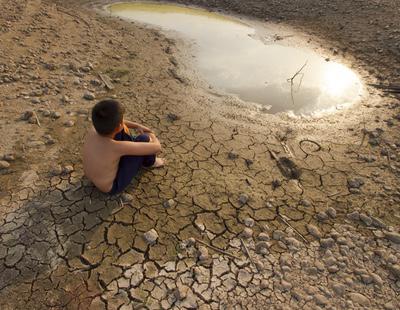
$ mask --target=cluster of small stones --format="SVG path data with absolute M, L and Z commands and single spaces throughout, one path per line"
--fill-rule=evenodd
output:
M 236 309 L 319 309 L 399 309 L 400 268 L 398 222 L 400 160 L 398 138 L 394 132 L 399 126 L 398 103 L 385 104 L 391 115 L 382 114 L 364 128 L 343 130 L 349 140 L 339 144 L 334 138 L 319 142 L 321 149 L 310 141 L 301 143 L 301 133 L 295 130 L 284 138 L 301 173 L 298 179 L 287 179 L 267 152 L 272 149 L 280 156 L 288 156 L 275 136 L 285 130 L 268 128 L 255 132 L 209 115 L 206 96 L 193 97 L 191 85 L 177 73 L 178 61 L 170 54 L 175 48 L 172 42 L 154 32 L 107 19 L 87 16 L 37 0 L 0 0 L 0 39 L 8 44 L 0 45 L 0 53 L 7 61 L 0 64 L 1 128 L 7 132 L 0 142 L 0 309 L 141 309 Z M 79 152 L 82 139 L 90 123 L 89 111 L 95 100 L 111 96 L 134 106 L 134 115 L 127 108 L 127 115 L 156 128 L 163 143 L 169 165 L 164 169 L 143 174 L 140 181 L 119 198 L 100 194 L 83 176 Z M 115 87 L 114 91 L 107 90 L 97 72 L 108 72 Z

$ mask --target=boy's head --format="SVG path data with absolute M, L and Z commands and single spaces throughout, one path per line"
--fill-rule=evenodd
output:
M 102 100 L 95 105 L 92 110 L 92 121 L 95 128 L 98 134 L 103 135 L 109 135 L 115 132 L 119 128 L 123 121 L 124 108 L 118 101 L 114 100 Z

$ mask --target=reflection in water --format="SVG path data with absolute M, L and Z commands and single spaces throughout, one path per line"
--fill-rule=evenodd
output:
M 293 111 L 297 114 L 310 114 L 314 112 L 333 110 L 340 106 L 345 106 L 358 100 L 361 94 L 362 86 L 356 74 L 346 67 L 336 62 L 327 62 L 320 56 L 311 50 L 291 47 L 275 44 L 265 44 L 257 38 L 255 30 L 247 25 L 234 19 L 200 9 L 189 8 L 166 4 L 138 3 L 119 3 L 108 7 L 111 14 L 160 27 L 164 30 L 177 32 L 193 42 L 196 56 L 195 65 L 202 77 L 213 86 L 228 93 L 235 94 L 243 100 L 257 103 L 271 107 L 270 112 L 275 113 L 285 111 Z M 288 81 L 307 61 L 307 65 L 294 80 L 293 89 Z M 293 91 L 294 104 L 290 92 Z

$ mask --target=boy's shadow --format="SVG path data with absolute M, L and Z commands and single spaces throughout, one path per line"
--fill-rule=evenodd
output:
M 16 211 L 6 214 L 4 222 L 0 226 L 0 296 L 4 288 L 17 288 L 21 283 L 32 282 L 39 277 L 42 277 L 53 271 L 62 263 L 71 269 L 69 262 L 76 258 L 80 258 L 86 244 L 90 242 L 91 238 L 99 226 L 110 218 L 117 208 L 124 208 L 121 204 L 121 195 L 111 196 L 100 192 L 84 178 L 70 184 L 68 176 L 62 176 L 59 183 L 49 190 L 43 191 L 26 201 L 22 202 Z M 131 186 L 136 186 L 143 171 L 132 182 Z

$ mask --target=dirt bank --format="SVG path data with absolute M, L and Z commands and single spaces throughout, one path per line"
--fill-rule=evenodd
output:
M 305 120 L 263 114 L 249 108 L 232 107 L 232 102 L 198 87 L 190 75 L 186 76 L 183 46 L 155 31 L 97 14 L 87 7 L 101 2 L 81 1 L 0 0 L 0 82 L 1 131 L 0 210 L 0 309 L 79 309 L 198 308 L 203 309 L 240 308 L 303 309 L 368 307 L 372 309 L 397 309 L 399 284 L 399 204 L 400 200 L 399 99 L 375 92 L 360 105 L 317 120 Z M 379 75 L 393 81 L 399 69 L 398 28 L 395 1 L 366 2 L 308 1 L 296 7 L 289 1 L 213 1 L 213 7 L 289 24 L 318 36 L 316 40 L 338 50 L 338 56 L 353 63 L 372 81 Z M 83 177 L 80 153 L 82 138 L 90 125 L 89 112 L 96 99 L 115 96 L 127 105 L 128 117 L 155 128 L 164 146 L 163 153 L 169 163 L 164 170 L 148 171 L 121 197 L 109 197 L 101 194 Z M 115 88 L 107 91 L 99 73 L 109 75 Z M 270 154 L 270 150 L 283 158 L 279 163 Z M 214 246 L 209 248 L 190 237 Z

